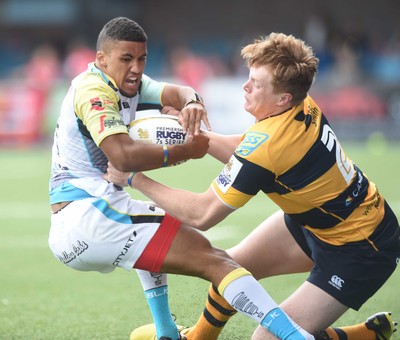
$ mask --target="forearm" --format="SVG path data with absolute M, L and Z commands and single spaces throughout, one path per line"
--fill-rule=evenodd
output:
M 183 160 L 200 158 L 204 156 L 208 149 L 208 138 L 204 135 L 200 135 L 196 136 L 191 140 L 183 144 L 177 144 L 165 146 L 154 144 L 147 144 L 132 140 L 128 134 L 116 134 L 105 138 L 100 145 L 101 148 L 113 166 L 118 170 L 123 172 L 136 171 L 143 171 L 155 169 L 173 164 Z
M 141 173 L 137 173 L 133 178 L 131 183 L 133 188 L 138 190 L 150 199 L 157 205 L 184 223 L 201 230 L 206 230 L 213 226 L 219 222 L 230 213 L 230 209 L 226 208 L 219 209 L 215 204 L 214 199 L 219 200 L 211 195 L 215 195 L 210 190 L 204 193 L 195 193 L 179 189 L 171 188 L 153 180 Z
M 163 106 L 170 106 L 176 108 L 174 109 L 182 110 L 189 101 L 198 101 L 202 103 L 202 101 L 200 97 L 197 93 L 192 87 L 186 86 L 180 86 L 173 84 L 167 84 L 163 91 L 162 98 L 162 102 Z
M 171 112 L 178 115 L 179 121 L 185 133 L 186 133 L 190 136 L 199 134 L 201 129 L 201 123 L 203 122 L 208 130 L 211 130 L 211 126 L 208 120 L 206 109 L 204 104 L 201 98 L 192 87 L 167 84 L 164 88 L 162 95 L 162 100 L 163 106 L 168 106 L 180 111 L 171 110 Z M 166 109 L 167 113 L 170 109 Z
M 241 135 L 224 135 L 211 132 L 206 133 L 210 139 L 208 153 L 213 157 L 225 164 L 228 162 L 232 154 L 241 141 Z

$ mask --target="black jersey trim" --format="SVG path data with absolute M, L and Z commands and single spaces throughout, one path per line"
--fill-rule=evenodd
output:
M 150 215 L 133 215 L 135 216 L 130 215 L 130 218 L 133 224 L 152 223 L 161 223 L 163 220 L 165 216 L 163 215 L 158 216 Z
M 154 109 L 155 110 L 161 110 L 162 108 L 163 107 L 159 104 L 151 103 L 139 103 L 137 107 L 137 111 L 150 110 Z
M 89 139 L 93 141 L 93 139 L 88 129 L 87 128 L 84 124 L 82 120 L 75 114 L 77 119 L 78 127 L 79 130 L 82 135 Z
M 266 193 L 272 193 L 285 194 L 289 192 L 289 190 L 275 181 L 275 174 L 267 169 L 266 169 L 235 154 L 234 155 L 243 165 L 246 171 L 240 171 L 237 176 L 232 186 L 235 189 L 246 194 L 251 195 L 256 195 L 260 190 Z
M 289 188 L 294 191 L 301 189 L 312 183 L 317 179 L 324 175 L 332 166 L 336 164 L 336 148 L 338 147 L 335 140 L 335 146 L 330 152 L 326 147 L 321 140 L 322 129 L 320 129 L 319 135 L 316 141 L 299 162 L 286 172 L 278 176 L 277 180 Z M 325 125 L 329 125 L 327 121 L 322 116 L 321 122 L 321 126 Z
M 356 175 L 351 184 L 345 191 L 333 199 L 316 208 L 297 214 L 288 214 L 300 224 L 309 226 L 316 229 L 326 229 L 331 228 L 348 218 L 353 212 L 365 199 L 368 193 L 369 183 L 368 179 L 362 174 L 361 170 L 356 167 Z

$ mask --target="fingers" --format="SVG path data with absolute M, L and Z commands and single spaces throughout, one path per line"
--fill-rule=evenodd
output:
M 106 172 L 103 176 L 104 179 L 110 183 L 112 183 L 123 187 L 127 185 L 127 180 L 129 176 L 132 173 L 128 172 L 122 172 L 114 168 L 110 162 L 108 162 L 108 167 Z
M 179 116 L 180 112 L 181 111 L 177 110 L 171 106 L 164 106 L 161 111 L 162 114 L 166 114 L 170 115 Z
M 182 109 L 179 115 L 179 122 L 182 126 L 184 134 L 186 132 L 189 137 L 200 134 L 201 130 L 201 123 L 203 122 L 208 130 L 211 130 L 211 125 L 208 120 L 207 113 L 203 105 L 197 103 L 193 103 Z

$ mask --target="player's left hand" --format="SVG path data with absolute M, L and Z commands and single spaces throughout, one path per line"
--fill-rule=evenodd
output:
M 102 177 L 110 183 L 112 183 L 121 187 L 125 187 L 128 186 L 127 180 L 131 172 L 122 172 L 113 167 L 111 163 L 109 161 L 107 171 Z

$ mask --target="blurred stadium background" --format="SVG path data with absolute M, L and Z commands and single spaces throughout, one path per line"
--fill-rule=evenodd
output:
M 400 20 L 400 2 L 392 0 L 339 0 L 332 2 L 313 0 L 294 1 L 262 0 L 246 0 L 191 1 L 183 0 L 155 1 L 115 0 L 111 3 L 105 0 L 0 0 L 0 147 L 48 145 L 61 101 L 71 78 L 86 68 L 87 63 L 93 59 L 97 34 L 106 21 L 116 16 L 129 16 L 141 24 L 149 36 L 147 73 L 156 79 L 166 79 L 193 86 L 202 94 L 207 104 L 214 131 L 227 133 L 240 132 L 251 122 L 251 117 L 242 110 L 242 86 L 248 74 L 239 55 L 241 47 L 258 37 L 273 31 L 279 31 L 302 38 L 314 48 L 320 60 L 320 71 L 311 93 L 317 100 L 341 138 L 353 140 L 365 140 L 373 136 L 390 140 L 400 140 Z
M 147 74 L 156 79 L 173 81 L 195 87 L 205 99 L 213 129 L 220 133 L 241 133 L 252 121 L 251 116 L 243 111 L 242 86 L 248 75 L 240 57 L 240 48 L 257 37 L 276 31 L 292 34 L 312 45 L 321 61 L 319 74 L 311 93 L 321 105 L 339 137 L 343 140 L 350 157 L 376 181 L 400 218 L 398 170 L 400 163 L 400 2 L 396 0 L 338 0 L 334 1 L 236 0 L 195 1 L 185 0 L 0 0 L 0 254 L 0 339 L 126 339 L 131 330 L 151 320 L 139 280 L 121 269 L 104 279 L 102 274 L 68 271 L 55 260 L 48 249 L 47 238 L 49 225 L 48 184 L 52 135 L 61 102 L 71 79 L 85 68 L 94 57 L 97 34 L 106 21 L 117 16 L 127 16 L 138 21 L 149 35 Z M 256 199 L 207 235 L 218 246 L 227 248 L 235 244 L 251 230 L 265 215 L 274 212 L 275 206 Z M 181 324 L 193 325 L 202 309 L 208 284 L 198 279 L 170 276 L 171 306 Z M 221 167 L 207 157 L 151 174 L 171 185 L 201 192 Z M 350 311 L 338 322 L 342 325 L 355 323 L 380 310 L 390 309 L 398 320 L 400 309 L 397 298 L 399 277 L 398 270 L 382 290 L 367 303 L 359 313 Z M 300 274 L 263 280 L 266 287 L 272 287 L 273 297 L 281 302 L 304 278 Z M 222 339 L 242 340 L 256 325 L 239 315 L 224 331 Z

